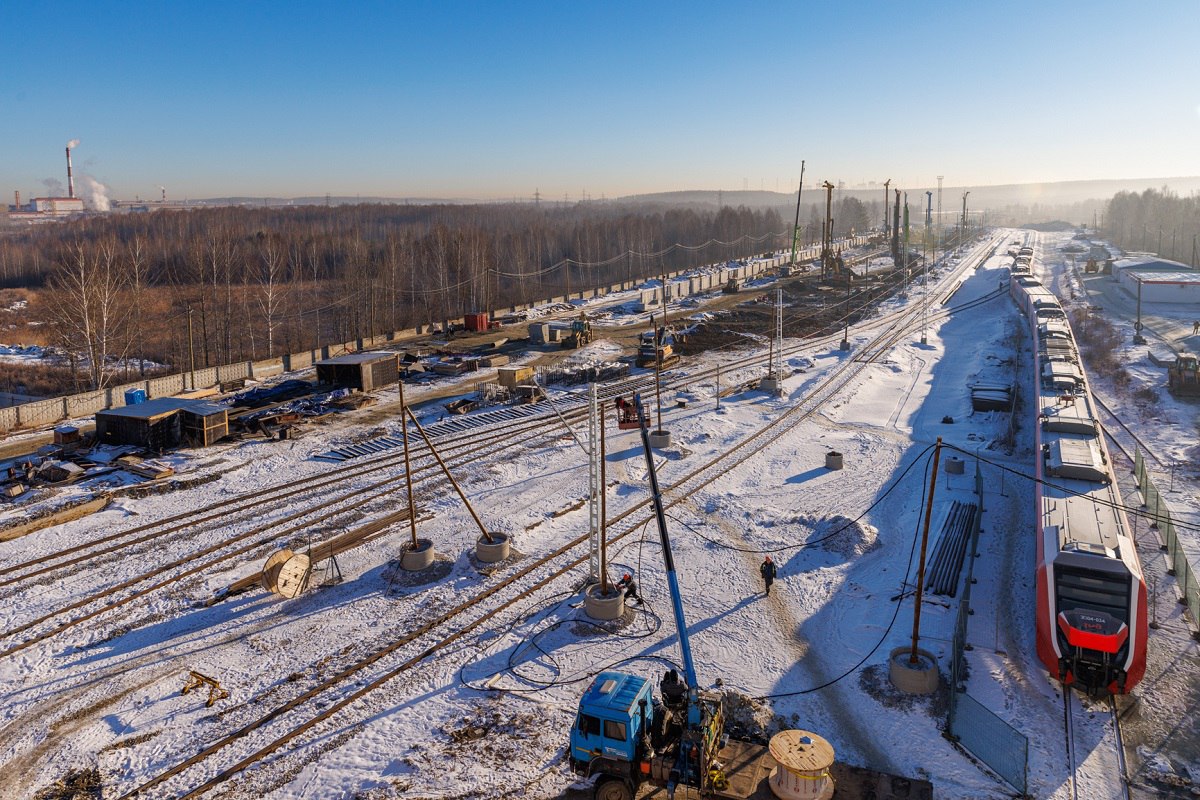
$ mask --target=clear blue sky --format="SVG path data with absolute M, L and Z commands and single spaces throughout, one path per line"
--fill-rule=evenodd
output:
M 930 185 L 942 173 L 948 186 L 1200 174 L 1200 8 L 1194 0 L 1063 2 L 671 2 L 130 2 L 46 3 L 0 2 L 0 111 L 0 191 L 44 194 L 46 177 L 65 181 L 64 144 L 78 137 L 74 168 L 107 184 L 116 198 L 157 197 L 162 184 L 170 197 L 360 195 L 464 197 L 595 197 L 681 189 L 794 189 L 802 158 L 807 160 L 806 182 L 894 180 L 904 186 Z

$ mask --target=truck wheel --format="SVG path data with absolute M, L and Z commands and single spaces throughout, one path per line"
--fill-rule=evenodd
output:
M 632 794 L 623 781 L 617 780 L 610 780 L 602 783 L 597 787 L 594 796 L 596 800 L 632 800 Z

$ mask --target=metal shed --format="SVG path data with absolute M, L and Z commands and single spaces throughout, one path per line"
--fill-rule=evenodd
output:
M 397 383 L 399 375 L 398 370 L 398 357 L 396 353 L 380 352 L 374 351 L 348 354 L 320 361 L 316 365 L 318 382 L 370 392 L 388 385 Z
M 161 451 L 179 446 L 182 440 L 180 409 L 197 402 L 174 398 L 158 398 L 142 403 L 96 412 L 96 442 L 108 444 L 129 444 L 151 450 Z

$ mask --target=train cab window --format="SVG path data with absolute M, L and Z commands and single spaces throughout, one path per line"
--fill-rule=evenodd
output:
M 604 738 L 625 742 L 626 738 L 626 725 L 622 722 L 608 720 L 604 720 Z
M 599 736 L 601 728 L 599 718 L 585 714 L 579 714 L 578 730 L 585 736 Z
M 1074 609 L 1088 609 L 1103 612 L 1116 619 L 1129 624 L 1130 576 L 1073 568 L 1057 567 L 1057 604 L 1059 612 Z

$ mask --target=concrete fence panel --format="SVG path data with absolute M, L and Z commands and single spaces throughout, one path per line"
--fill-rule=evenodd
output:
M 284 370 L 282 358 L 273 358 L 255 362 L 247 362 L 248 375 L 256 380 L 281 374 Z
M 10 431 L 19 428 L 18 406 L 13 406 L 0 409 L 0 431 Z
M 290 354 L 284 356 L 284 367 L 286 371 L 293 371 L 310 367 L 314 364 L 311 351 L 307 352 Z
M 66 418 L 89 415 L 105 408 L 107 404 L 107 393 L 101 390 L 87 393 L 73 395 L 63 398 L 63 411 Z
M 148 382 L 148 395 L 152 398 L 170 396 L 177 394 L 184 390 L 184 376 L 180 374 L 174 374 L 153 379 Z
M 216 368 L 206 368 L 198 369 L 193 372 L 189 372 L 187 378 L 187 385 L 189 390 L 193 390 L 201 388 L 206 388 L 215 385 L 218 381 Z

